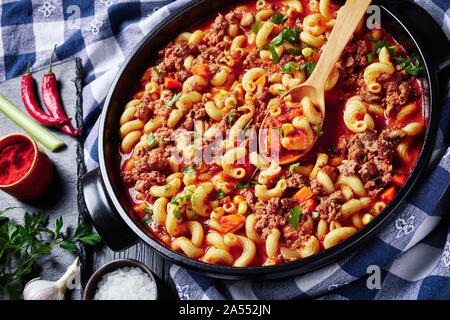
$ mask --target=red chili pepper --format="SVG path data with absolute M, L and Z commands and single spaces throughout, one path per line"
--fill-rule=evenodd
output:
M 21 84 L 21 94 L 24 105 L 29 114 L 37 121 L 45 126 L 49 126 L 62 125 L 71 121 L 67 118 L 63 119 L 58 119 L 43 112 L 39 105 L 35 95 L 34 86 L 34 82 L 32 77 L 29 71 L 30 62 L 27 67 L 26 72 L 22 77 Z
M 57 81 L 53 72 L 52 71 L 52 62 L 53 56 L 56 48 L 56 44 L 50 58 L 49 71 L 44 75 L 42 85 L 42 94 L 44 103 L 47 109 L 51 115 L 58 119 L 63 119 L 67 118 L 67 117 L 63 109 L 59 98 Z M 69 123 L 60 126 L 60 129 L 70 135 L 75 136 L 80 133 L 80 129 L 76 129 Z

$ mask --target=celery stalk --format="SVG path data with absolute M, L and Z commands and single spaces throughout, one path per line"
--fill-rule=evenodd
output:
M 46 129 L 44 128 L 18 108 L 14 105 L 2 95 L 0 93 L 0 110 L 14 122 L 40 142 L 52 152 L 65 145 L 63 141 L 58 138 Z

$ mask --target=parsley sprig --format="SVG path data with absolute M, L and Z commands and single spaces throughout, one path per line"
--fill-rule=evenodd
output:
M 397 46 L 389 46 L 389 42 L 385 39 L 383 39 L 379 41 L 375 41 L 375 38 L 370 34 L 369 33 L 368 37 L 372 45 L 375 52 L 374 52 L 367 54 L 368 62 L 371 63 L 379 54 L 383 47 L 386 47 L 390 55 L 392 55 L 396 54 L 397 50 Z
M 285 23 L 288 17 L 287 15 L 283 15 L 282 13 L 278 11 L 278 12 L 271 16 L 271 19 L 270 17 L 269 21 L 279 25 L 281 25 Z
M 248 182 L 246 183 L 240 183 L 236 184 L 236 189 L 243 189 L 247 188 L 251 185 L 253 184 L 257 184 L 257 182 L 256 181 L 252 181 L 256 174 L 259 169 L 260 168 L 256 168 L 253 173 Z
M 77 251 L 76 241 L 80 241 L 85 244 L 93 245 L 101 241 L 101 237 L 96 233 L 91 232 L 91 227 L 83 224 L 78 225 L 73 235 L 64 237 L 62 233 L 63 221 L 62 217 L 58 218 L 55 223 L 54 230 L 47 228 L 48 216 L 42 211 L 31 214 L 25 211 L 23 224 L 16 224 L 7 218 L 3 213 L 16 208 L 8 208 L 0 212 L 0 259 L 1 263 L 0 272 L 0 292 L 9 295 L 10 299 L 18 299 L 23 289 L 23 278 L 30 273 L 35 262 L 38 257 L 45 254 L 50 254 L 53 247 L 58 246 L 69 251 Z
M 297 206 L 290 210 L 290 218 L 289 218 L 291 225 L 294 229 L 298 230 L 298 225 L 300 221 L 300 218 L 303 213 L 300 206 Z
M 272 59 L 273 64 L 277 63 L 280 59 L 278 55 L 275 50 L 275 48 L 280 46 L 285 43 L 288 42 L 292 44 L 300 46 L 301 44 L 299 37 L 299 33 L 301 32 L 301 29 L 295 27 L 291 28 L 289 26 L 285 26 L 283 30 L 275 37 L 268 43 L 257 50 L 268 50 L 271 52 L 273 60 Z
M 175 94 L 170 101 L 164 104 L 163 107 L 168 106 L 166 107 L 171 107 L 178 99 L 182 94 L 180 91 L 179 93 Z
M 152 134 L 154 133 L 150 133 L 148 136 L 147 142 L 148 142 L 149 149 L 157 148 L 159 145 L 159 141 L 157 140 L 156 139 L 154 135 Z
M 420 62 L 416 59 L 413 65 L 410 59 L 403 58 L 399 57 L 393 57 L 393 59 L 399 62 L 399 64 L 402 68 L 402 69 L 406 71 L 413 76 L 417 76 L 423 69 L 423 68 L 420 64 Z
M 304 63 L 299 66 L 294 63 L 294 62 L 291 61 L 282 66 L 282 71 L 287 74 L 291 74 L 292 70 L 296 70 L 300 71 L 305 70 L 307 77 L 310 77 L 315 68 L 317 64 L 315 61 L 308 61 Z

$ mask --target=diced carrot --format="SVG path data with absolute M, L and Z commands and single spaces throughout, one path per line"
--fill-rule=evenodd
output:
M 343 158 L 338 156 L 337 157 L 333 157 L 329 162 L 330 166 L 336 167 L 340 165 L 342 162 Z
M 307 187 L 302 187 L 293 197 L 294 199 L 298 199 L 297 200 L 300 204 L 308 200 L 313 196 L 313 192 Z
M 398 174 L 396 174 L 393 176 L 393 180 L 392 180 L 394 184 L 400 187 L 404 185 L 407 179 L 407 176 Z
M 255 82 L 255 85 L 258 86 L 265 86 L 266 82 L 267 82 L 267 78 L 266 75 L 261 76 L 259 79 L 258 78 Z
M 313 212 L 316 208 L 317 206 L 317 202 L 313 199 L 308 199 L 304 204 L 302 207 L 302 210 L 305 211 Z
M 199 64 L 191 67 L 190 72 L 196 75 L 203 77 L 210 77 L 211 73 L 210 74 L 209 66 L 205 64 Z
M 180 89 L 182 88 L 182 84 L 178 82 L 174 79 L 167 77 L 165 77 L 164 82 L 166 88 L 173 89 Z
M 219 222 L 223 229 L 224 234 L 225 233 L 232 232 L 239 230 L 242 226 L 243 228 L 245 221 L 245 217 L 240 215 L 227 215 L 219 218 Z
M 394 186 L 391 187 L 382 193 L 381 198 L 381 199 L 387 203 L 391 201 L 394 198 L 396 191 Z
M 269 131 L 267 142 L 267 150 L 269 155 L 279 155 L 280 149 L 280 141 L 281 141 L 279 133 L 278 132 L 280 131 L 271 128 Z

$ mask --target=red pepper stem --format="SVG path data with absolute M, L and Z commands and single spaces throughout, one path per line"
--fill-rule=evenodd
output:
M 31 64 L 31 61 L 29 62 L 28 63 L 25 74 L 24 73 L 24 77 L 26 75 L 30 75 L 29 69 Z
M 57 45 L 56 43 L 55 45 L 51 55 L 49 65 L 49 71 L 45 74 L 53 74 L 52 69 L 52 62 L 53 58 Z

